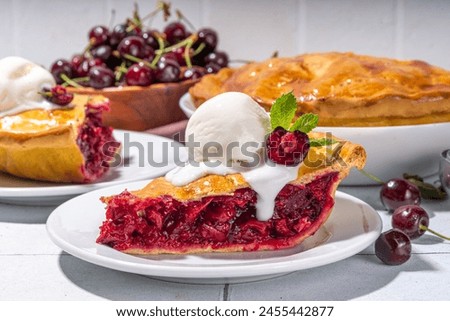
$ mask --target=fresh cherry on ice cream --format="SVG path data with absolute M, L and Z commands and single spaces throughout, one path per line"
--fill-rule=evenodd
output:
M 266 141 L 267 155 L 269 159 L 275 163 L 290 166 L 294 166 L 300 164 L 308 153 L 310 146 L 308 135 L 298 130 L 291 132 L 281 127 L 277 127 L 273 132 L 269 134 Z

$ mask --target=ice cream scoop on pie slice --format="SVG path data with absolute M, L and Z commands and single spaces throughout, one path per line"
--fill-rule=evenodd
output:
M 252 168 L 248 166 L 249 159 L 244 160 L 250 153 L 236 153 L 217 158 L 221 163 L 214 167 L 205 166 L 212 159 L 204 160 L 205 154 L 194 150 L 194 163 L 173 170 L 165 176 L 153 180 L 141 190 L 133 191 L 126 190 L 119 194 L 101 198 L 106 206 L 106 219 L 101 226 L 97 242 L 126 253 L 143 255 L 168 253 L 177 254 L 191 253 L 251 251 L 284 249 L 298 245 L 306 238 L 314 234 L 324 223 L 331 213 L 334 205 L 334 195 L 339 182 L 346 177 L 352 167 L 363 168 L 367 156 L 362 146 L 323 133 L 309 132 L 303 147 L 301 160 L 289 165 L 274 162 L 266 158 Z M 258 126 L 270 130 L 271 122 L 266 114 L 258 112 L 259 106 L 245 94 L 224 93 L 203 104 L 189 121 L 187 132 L 196 134 L 201 147 L 213 130 L 219 143 L 228 142 L 227 133 L 234 133 L 238 142 L 250 137 L 258 142 L 264 142 L 259 150 L 255 144 L 255 155 L 266 155 L 266 149 L 274 147 L 267 132 L 262 131 L 259 138 L 256 130 Z M 214 106 L 221 110 L 228 107 L 231 112 L 235 107 L 247 115 L 234 115 L 233 119 L 246 120 L 243 124 L 224 119 L 225 115 L 217 114 Z M 282 146 L 287 154 L 277 159 L 287 160 L 292 146 L 286 143 L 291 139 L 296 131 L 287 130 Z M 253 128 L 249 134 L 239 126 Z M 218 119 L 222 122 L 222 126 L 212 126 Z M 216 115 L 216 120 L 207 118 L 212 114 Z

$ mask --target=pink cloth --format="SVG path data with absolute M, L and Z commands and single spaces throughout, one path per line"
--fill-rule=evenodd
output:
M 183 120 L 176 122 L 172 123 L 159 127 L 147 130 L 145 132 L 152 134 L 161 136 L 176 140 L 177 141 L 184 141 L 186 125 L 187 125 L 188 120 Z

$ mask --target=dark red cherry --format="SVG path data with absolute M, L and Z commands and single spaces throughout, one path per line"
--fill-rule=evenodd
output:
M 128 68 L 128 70 L 125 75 L 125 80 L 127 85 L 134 86 L 147 86 L 153 83 L 153 77 L 151 68 L 141 63 L 136 63 L 138 64 L 134 64 Z
M 178 63 L 174 60 L 170 59 L 160 59 L 160 60 L 157 64 L 155 72 L 154 70 L 155 79 L 159 82 L 165 83 L 170 82 L 178 82 L 180 77 L 180 67 Z
M 186 29 L 184 25 L 180 22 L 172 22 L 167 25 L 164 29 L 164 34 L 166 35 L 166 39 L 169 43 L 170 44 L 175 44 L 186 38 Z
M 158 37 L 157 34 L 156 30 L 147 30 L 143 32 L 142 32 L 141 36 L 145 41 L 146 44 L 151 47 L 155 50 L 159 49 L 160 46 L 158 41 L 157 38 Z
M 428 227 L 429 225 L 429 216 L 427 212 L 421 207 L 416 205 L 406 205 L 398 207 L 393 213 L 392 216 L 392 227 L 398 229 L 402 231 L 409 236 L 410 239 L 414 239 L 418 238 L 424 234 L 426 230 L 421 228 L 421 226 Z
M 218 64 L 210 62 L 205 65 L 205 69 L 207 74 L 213 74 L 218 72 L 221 68 Z
M 95 66 L 90 69 L 88 74 L 89 80 L 89 86 L 90 86 L 97 89 L 102 89 L 104 88 L 113 86 L 115 81 L 115 76 L 112 70 L 108 69 L 109 68 L 99 66 Z
M 80 54 L 74 54 L 71 59 L 72 69 L 74 70 L 86 59 L 84 55 Z
M 391 265 L 399 265 L 404 263 L 410 259 L 411 253 L 411 245 L 410 238 L 403 232 L 397 229 L 392 229 L 382 233 L 375 242 L 375 254 L 380 260 L 386 264 Z
M 118 50 L 121 56 L 125 58 L 125 55 L 130 55 L 141 59 L 145 58 L 148 53 L 147 45 L 145 43 L 144 39 L 138 36 L 128 36 L 122 40 L 119 44 L 118 46 Z
M 225 52 L 221 51 L 215 51 L 217 52 L 212 52 L 205 56 L 204 60 L 206 64 L 210 63 L 214 63 L 218 65 L 222 68 L 227 67 L 229 61 L 228 56 Z
M 206 54 L 211 52 L 215 50 L 216 47 L 218 42 L 218 38 L 217 33 L 213 30 L 209 28 L 203 28 L 198 30 L 197 34 L 198 38 L 194 45 L 194 48 L 198 48 L 202 43 L 204 45 L 204 49 L 201 51 Z
M 388 211 L 393 211 L 397 208 L 403 205 L 419 205 L 421 200 L 420 195 L 420 191 L 417 186 L 404 179 L 397 178 L 390 180 L 383 185 L 380 192 L 380 197 L 383 204 Z
M 186 66 L 185 47 L 179 47 L 170 52 L 164 54 L 163 56 L 165 59 L 169 59 L 174 60 L 181 66 Z
M 64 87 L 60 85 L 57 85 L 51 88 L 44 88 L 41 94 L 49 101 L 55 104 L 62 106 L 68 105 L 73 99 L 74 95 L 72 93 L 68 93 L 65 87 Z
M 110 34 L 110 45 L 115 48 L 116 47 L 117 47 L 120 42 L 128 35 L 127 32 L 127 26 L 124 24 L 117 24 L 113 29 Z
M 60 84 L 64 83 L 64 81 L 61 77 L 61 75 L 65 74 L 68 78 L 72 78 L 73 74 L 72 68 L 72 64 L 68 61 L 64 59 L 58 59 L 51 65 L 50 70 L 50 71 L 54 78 L 56 82 L 56 83 Z
M 185 80 L 198 79 L 202 77 L 202 76 L 206 74 L 206 72 L 205 68 L 198 66 L 193 66 L 190 68 L 188 68 L 183 71 L 181 78 L 181 80 Z
M 107 45 L 99 45 L 99 46 L 92 48 L 90 51 L 93 57 L 96 58 L 100 59 L 105 62 L 108 60 L 111 55 L 112 51 L 112 50 L 111 46 Z
M 281 127 L 277 127 L 273 132 L 268 135 L 266 142 L 267 155 L 269 159 L 275 163 L 290 166 L 294 166 L 300 164 L 308 153 L 310 147 L 308 135 L 302 132 L 297 130 L 293 132 L 290 132 Z
M 95 26 L 90 30 L 88 35 L 90 44 L 95 47 L 96 46 L 108 43 L 110 35 L 107 27 L 99 25 L 98 25 L 96 26 Z
M 95 66 L 99 66 L 106 67 L 105 63 L 101 60 L 97 58 L 90 59 L 84 58 L 84 60 L 76 67 L 74 71 L 74 75 L 77 77 L 86 77 L 88 74 L 90 69 Z

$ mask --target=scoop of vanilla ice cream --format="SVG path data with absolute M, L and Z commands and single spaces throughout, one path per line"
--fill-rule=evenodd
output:
M 38 65 L 21 57 L 12 56 L 0 59 L 0 116 L 8 115 L 18 113 L 28 109 L 43 108 L 49 108 L 53 105 L 44 98 L 38 93 L 45 87 L 51 88 L 55 85 L 54 79 L 50 72 Z
M 261 107 L 249 96 L 245 94 L 237 92 L 227 92 L 216 96 L 203 103 L 190 118 L 186 130 L 186 139 L 188 143 L 193 142 L 194 147 L 189 149 L 193 152 L 193 159 L 198 162 L 207 161 L 219 161 L 227 166 L 240 165 L 247 163 L 252 163 L 257 160 L 255 156 L 260 157 L 262 149 L 264 145 L 265 137 L 270 131 L 270 118 L 266 111 Z

